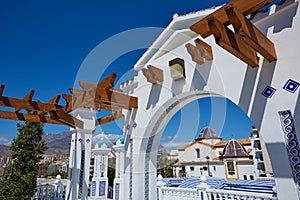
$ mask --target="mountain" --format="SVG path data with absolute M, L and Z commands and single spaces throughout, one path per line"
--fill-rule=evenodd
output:
M 45 153 L 46 154 L 65 155 L 69 155 L 70 145 L 72 132 L 63 132 L 62 133 L 56 134 L 44 134 L 43 137 L 46 143 L 48 148 Z
M 55 134 L 45 134 L 43 135 L 43 139 L 45 140 L 48 147 L 49 148 L 67 149 L 69 150 L 70 148 L 71 137 L 72 133 L 70 132 L 61 132 L 63 133 Z
M 11 155 L 11 151 L 9 150 L 9 146 L 4 145 L 0 145 L 0 157 L 4 157 L 9 156 Z

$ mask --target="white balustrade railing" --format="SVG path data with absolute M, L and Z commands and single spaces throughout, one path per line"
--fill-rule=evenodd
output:
M 161 174 L 160 176 L 159 174 L 158 179 L 157 186 L 158 196 L 158 200 L 278 200 L 278 198 L 271 194 L 258 193 L 250 192 L 246 192 L 231 190 L 211 189 L 206 183 L 206 179 L 203 175 L 200 179 L 201 181 L 197 188 L 198 189 L 186 188 L 166 187 L 162 180 Z M 275 191 L 275 187 L 273 190 Z
M 209 188 L 205 190 L 208 198 L 208 200 L 277 200 L 277 197 L 275 197 L 271 194 L 265 194 L 248 192 L 232 191 L 228 190 L 210 189 Z
M 161 190 L 162 196 L 163 197 L 158 200 L 199 200 L 199 197 L 197 189 L 183 188 L 166 187 L 162 187 Z
M 64 200 L 65 198 L 66 185 L 63 185 L 62 181 L 61 183 L 61 177 L 58 175 L 54 184 L 50 185 L 51 184 L 41 185 L 37 186 L 36 189 L 35 195 L 30 199 L 32 200 Z

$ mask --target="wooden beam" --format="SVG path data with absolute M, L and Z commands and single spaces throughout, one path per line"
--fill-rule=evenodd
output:
M 50 104 L 58 104 L 60 99 L 61 95 L 57 95 L 49 101 L 47 102 Z
M 160 82 L 163 82 L 163 70 L 162 70 L 150 65 L 148 65 L 147 68 L 143 68 L 142 71 L 144 75 L 147 79 L 147 81 L 153 84 L 156 84 Z
M 4 95 L 3 94 L 3 90 L 4 92 L 5 85 L 1 84 L 0 87 L 0 96 Z
M 84 127 L 84 123 L 80 120 L 72 116 L 71 116 L 63 111 L 62 109 L 60 109 L 56 110 L 50 111 L 50 114 L 51 118 L 60 122 L 63 124 L 67 125 L 73 128 L 77 128 L 76 127 L 83 129 Z
M 66 106 L 64 106 L 64 111 L 67 112 L 67 113 L 72 111 L 73 109 L 72 110 L 73 106 L 73 101 L 72 103 L 73 97 L 70 95 L 66 94 L 62 94 L 63 98 L 66 102 Z
M 58 105 L 53 104 L 38 102 L 33 101 L 29 101 L 22 99 L 11 98 L 2 96 L 0 96 L 0 106 L 4 106 L 11 107 L 19 109 L 33 110 L 45 112 L 50 112 L 51 110 L 55 110 L 63 107 Z
M 208 22 L 210 29 L 215 37 L 216 43 L 228 51 L 232 54 L 240 59 L 245 62 L 252 67 L 258 67 L 258 58 L 255 50 L 248 46 L 239 35 L 235 34 L 228 28 L 216 19 L 212 18 Z
M 0 111 L 0 118 L 7 119 L 15 120 L 19 120 L 33 122 L 38 122 L 54 124 L 58 124 L 62 125 L 62 123 L 58 121 L 54 120 L 47 116 L 43 116 L 32 114 L 27 114 L 19 113 L 4 111 Z
M 28 101 L 32 101 L 33 96 L 34 94 L 34 90 L 31 90 L 24 98 L 24 100 Z
M 147 66 L 150 71 L 154 76 L 157 81 L 159 82 L 163 82 L 164 80 L 163 74 L 163 70 L 158 68 L 151 65 L 149 65 Z
M 95 89 L 111 89 L 113 87 L 115 79 L 116 79 L 116 73 L 114 72 L 112 73 L 108 76 L 102 80 L 97 84 L 89 83 L 90 82 L 79 81 L 79 85 L 84 89 L 82 90 L 89 91 Z
M 95 101 L 97 103 L 105 103 L 109 104 L 123 108 L 128 109 L 137 108 L 138 106 L 138 99 L 139 98 L 127 95 L 126 95 L 116 90 L 109 90 L 102 89 L 98 90 L 98 96 L 96 96 Z
M 229 17 L 228 19 L 225 9 L 225 8 L 230 7 L 234 7 L 238 9 L 244 16 L 248 15 L 256 11 L 266 5 L 274 1 L 275 0 L 253 0 L 249 1 L 243 0 L 232 0 L 232 1 L 228 3 L 219 9 L 197 22 L 191 26 L 190 27 L 191 30 L 199 34 L 204 38 L 208 37 L 212 34 L 211 30 L 208 24 L 208 19 L 213 18 L 219 20 L 221 24 L 223 24 L 228 25 L 229 21 Z
M 248 45 L 250 46 L 264 57 L 270 62 L 277 60 L 277 58 L 275 48 L 273 42 L 268 39 L 258 28 L 253 25 L 251 21 L 245 18 L 243 14 L 238 11 L 237 9 L 232 7 L 227 7 L 226 10 L 230 23 L 233 25 L 235 32 L 239 34 Z
M 188 53 L 190 54 L 192 60 L 198 64 L 200 65 L 204 63 L 205 62 L 205 58 L 202 55 L 200 50 L 195 46 L 189 43 L 185 45 L 186 48 Z
M 100 118 L 96 120 L 96 126 L 108 123 L 113 121 L 124 117 L 124 115 L 120 112 L 122 111 L 119 111 L 113 114 L 111 114 L 107 116 Z
M 116 111 L 121 109 L 123 108 L 117 105 L 112 105 L 111 103 L 107 103 L 103 102 L 101 103 L 95 103 L 95 108 L 98 110 L 103 110 Z
M 211 60 L 213 59 L 213 55 L 212 48 L 210 45 L 203 41 L 199 38 L 198 38 L 194 40 L 195 43 L 197 48 L 201 51 L 201 55 L 207 60 Z

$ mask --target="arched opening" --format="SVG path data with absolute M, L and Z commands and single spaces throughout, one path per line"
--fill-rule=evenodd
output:
M 225 178 L 224 174 L 217 174 L 220 168 L 224 165 L 218 157 L 228 141 L 232 139 L 241 140 L 250 153 L 252 150 L 251 140 L 253 123 L 243 111 L 230 100 L 222 97 L 208 97 L 202 99 L 196 100 L 184 106 L 171 118 L 163 132 L 158 151 L 157 165 L 158 171 L 163 177 L 180 177 L 184 176 L 191 177 L 198 177 L 203 174 L 207 174 L 208 170 L 206 157 L 209 156 L 210 160 L 214 161 L 210 168 L 211 174 L 217 176 Z M 210 130 L 217 134 L 216 138 L 208 138 L 213 136 L 206 130 Z M 248 165 L 252 163 L 245 163 Z
M 180 94 L 174 98 L 170 99 L 165 103 L 153 114 L 151 119 L 144 131 L 144 136 L 141 140 L 141 152 L 143 151 L 142 156 L 144 159 L 145 173 L 143 174 L 145 183 L 143 188 L 144 190 L 145 199 L 152 199 L 152 197 L 156 193 L 152 191 L 156 184 L 156 174 L 157 158 L 157 154 L 162 136 L 165 129 L 174 115 L 180 110 L 190 103 L 198 100 L 203 99 L 208 97 L 213 98 L 223 99 L 224 106 L 223 111 L 225 114 L 219 116 L 218 122 L 222 125 L 220 130 L 222 130 L 226 119 L 226 105 L 228 102 L 224 101 L 224 97 L 216 94 L 203 91 L 193 91 Z M 211 106 L 212 110 L 219 108 L 216 101 L 211 101 L 212 105 Z M 210 170 L 214 170 L 214 166 L 210 166 Z M 249 130 L 248 134 L 250 135 L 251 128 L 249 127 Z M 249 179 L 255 175 L 249 175 Z M 208 157 L 207 162 L 212 159 Z M 214 118 L 212 115 L 211 117 L 212 121 Z M 250 120 L 249 126 L 252 125 Z M 229 138 L 233 135 L 229 134 Z M 192 170 L 193 166 L 189 169 Z M 133 140 L 135 140 L 133 135 Z M 192 134 L 195 136 L 195 133 Z M 235 137 L 235 135 L 232 136 Z M 244 176 L 240 175 L 242 177 Z

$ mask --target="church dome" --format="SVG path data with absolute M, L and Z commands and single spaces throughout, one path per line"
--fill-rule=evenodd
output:
M 216 132 L 211 128 L 207 126 L 208 127 L 203 128 L 200 132 L 198 138 L 195 139 L 195 141 L 199 140 L 208 139 L 220 139 L 220 138 Z
M 116 144 L 124 144 L 125 139 L 123 135 L 116 141 Z
M 96 135 L 94 135 L 92 141 L 93 139 L 92 145 L 92 149 L 93 147 L 96 148 L 101 148 L 103 146 L 104 148 L 104 146 L 108 148 L 110 148 L 112 145 L 112 143 L 107 136 L 108 135 L 106 135 L 102 133 Z
M 244 157 L 250 157 L 250 156 L 247 152 L 245 148 L 239 141 L 232 139 L 226 144 L 223 150 L 223 152 L 220 158 L 227 158 Z
M 109 145 L 106 141 L 102 140 L 98 141 L 96 144 L 96 148 L 107 147 L 105 148 L 109 147 Z

